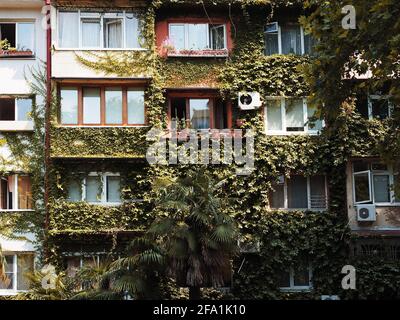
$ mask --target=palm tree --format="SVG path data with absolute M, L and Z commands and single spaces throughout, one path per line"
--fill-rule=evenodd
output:
M 220 197 L 220 191 L 225 182 L 221 181 L 217 182 L 203 170 L 191 170 L 184 176 L 171 179 L 158 179 L 154 186 L 157 201 L 155 209 L 159 216 L 150 227 L 147 233 L 147 238 L 157 243 L 165 257 L 166 272 L 177 280 L 178 285 L 189 287 L 189 298 L 193 300 L 201 299 L 201 287 L 210 286 L 216 287 L 222 285 L 230 278 L 231 270 L 231 259 L 237 249 L 237 231 L 235 221 L 228 213 L 228 199 Z M 143 258 L 147 255 L 142 253 Z

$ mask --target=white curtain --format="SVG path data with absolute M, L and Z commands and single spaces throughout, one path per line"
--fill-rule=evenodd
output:
M 122 48 L 122 22 L 120 19 L 114 20 L 116 19 L 108 20 L 109 19 L 105 20 L 105 23 L 107 30 L 106 48 Z
M 141 47 L 139 39 L 140 38 L 139 25 L 138 18 L 133 14 L 127 13 L 126 16 L 125 24 L 126 34 L 126 47 L 129 48 L 139 48 Z
M 301 39 L 300 26 L 298 25 L 293 25 L 291 26 L 283 26 L 281 27 L 282 49 L 282 54 L 301 54 Z
M 59 23 L 58 27 L 59 33 L 59 46 L 63 48 L 75 48 L 79 46 L 78 41 L 78 26 L 79 28 L 78 12 L 59 12 Z
M 94 19 L 83 19 L 82 24 L 82 46 L 85 47 L 97 48 L 100 47 L 100 28 L 101 30 L 100 20 Z
M 191 127 L 194 129 L 206 129 L 210 128 L 210 99 L 190 99 L 190 115 Z
M 267 130 L 271 131 L 274 130 L 282 130 L 282 121 L 281 104 L 281 100 L 269 100 L 267 104 Z
M 188 47 L 185 49 L 196 50 L 201 50 L 205 49 L 209 47 L 208 42 L 208 25 L 206 24 L 189 24 L 188 27 L 188 34 L 189 40 Z

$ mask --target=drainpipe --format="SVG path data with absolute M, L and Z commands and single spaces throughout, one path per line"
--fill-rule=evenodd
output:
M 46 79 L 46 90 L 47 88 L 45 115 L 45 141 L 44 160 L 45 164 L 44 183 L 44 200 L 45 210 L 44 233 L 44 240 L 43 244 L 44 250 L 43 252 L 45 261 L 47 262 L 49 258 L 48 238 L 49 224 L 49 198 L 50 182 L 49 180 L 51 160 L 50 155 L 50 133 L 51 101 L 52 96 L 51 91 L 52 88 L 51 83 L 51 46 L 52 42 L 51 23 L 51 12 L 50 10 L 51 0 L 45 0 L 45 4 L 47 8 L 46 17 L 47 24 L 46 35 L 46 72 L 47 70 Z

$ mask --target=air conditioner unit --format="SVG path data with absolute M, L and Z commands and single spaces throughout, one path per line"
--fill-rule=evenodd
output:
M 370 204 L 366 204 L 364 205 L 357 205 L 357 221 L 361 222 L 366 221 L 376 221 L 376 210 L 375 205 Z
M 260 242 L 259 240 L 255 240 L 239 239 L 238 242 L 239 251 L 242 253 L 259 253 L 260 251 Z
M 261 106 L 262 104 L 260 97 L 260 94 L 257 92 L 240 92 L 238 98 L 238 104 L 240 109 L 243 110 L 253 110 Z
M 339 296 L 337 295 L 321 295 L 321 300 L 340 300 Z

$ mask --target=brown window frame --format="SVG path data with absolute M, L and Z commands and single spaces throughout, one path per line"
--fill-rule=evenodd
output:
M 84 84 L 62 83 L 58 87 L 58 98 L 60 102 L 60 106 L 58 109 L 58 123 L 62 126 L 66 126 L 97 127 L 101 126 L 108 127 L 139 127 L 148 125 L 146 99 L 146 90 L 145 86 L 130 85 L 124 84 L 119 85 L 117 84 Z M 100 123 L 90 124 L 83 122 L 83 90 L 86 88 L 93 88 L 100 89 Z M 73 88 L 77 90 L 78 95 L 78 121 L 74 124 L 63 124 L 61 118 L 62 109 L 61 102 L 61 92 L 62 88 Z M 106 105 L 105 94 L 106 88 L 120 88 L 122 92 L 122 123 L 118 124 L 112 124 L 106 123 Z M 129 89 L 133 89 L 142 90 L 144 93 L 144 123 L 140 123 L 132 124 L 128 123 L 128 93 Z
M 218 122 L 218 115 L 215 114 L 216 106 L 216 100 L 221 97 L 216 93 L 196 93 L 176 92 L 168 94 L 168 118 L 169 126 L 171 125 L 172 115 L 172 109 L 171 100 L 177 98 L 181 98 L 185 99 L 186 106 L 185 111 L 186 118 L 185 120 L 187 128 L 190 128 L 190 118 L 188 118 L 190 114 L 190 106 L 189 99 L 210 99 L 211 103 L 210 108 L 210 129 L 216 129 L 215 126 L 217 120 Z M 223 129 L 232 129 L 232 107 L 230 101 L 225 101 L 226 106 L 227 128 Z

